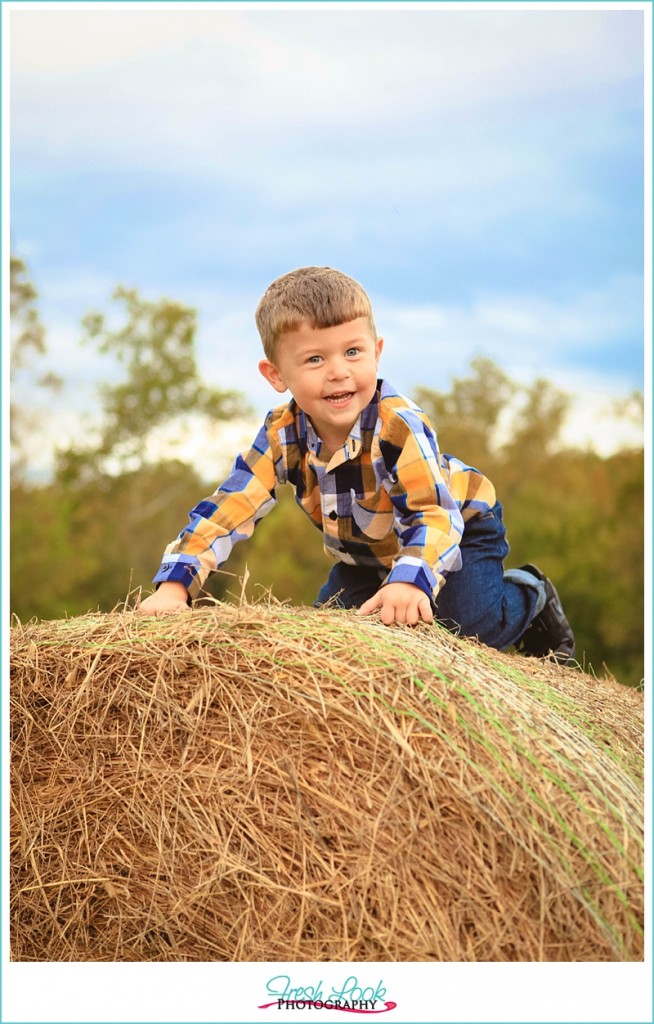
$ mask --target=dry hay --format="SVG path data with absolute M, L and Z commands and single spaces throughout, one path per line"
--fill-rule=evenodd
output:
M 389 628 L 346 612 L 255 605 L 220 605 L 175 618 L 141 619 L 129 611 L 12 628 L 12 958 L 23 961 L 579 961 L 643 959 L 642 695 L 577 671 L 495 652 L 431 626 Z

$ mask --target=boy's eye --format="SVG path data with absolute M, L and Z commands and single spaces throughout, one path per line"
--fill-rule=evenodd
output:
M 359 354 L 360 349 L 356 346 L 352 346 L 346 351 L 346 355 L 349 356 L 355 356 Z
M 307 362 L 312 364 L 316 364 L 320 362 L 321 358 L 320 356 L 316 355 L 312 355 L 307 358 Z

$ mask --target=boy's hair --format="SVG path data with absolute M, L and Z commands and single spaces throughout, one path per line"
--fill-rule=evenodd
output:
M 367 317 L 374 340 L 377 336 L 370 299 L 358 282 L 339 271 L 328 267 L 303 267 L 292 271 L 277 279 L 267 288 L 256 309 L 255 318 L 266 356 L 273 363 L 280 334 L 296 330 L 307 322 L 312 329 L 321 329 L 339 325 L 360 317 Z

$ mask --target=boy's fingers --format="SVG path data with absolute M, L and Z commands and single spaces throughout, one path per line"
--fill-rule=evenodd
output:
M 382 604 L 380 616 L 382 622 L 387 625 L 394 623 L 416 626 L 421 620 L 427 623 L 433 622 L 433 614 L 429 600 L 425 599 L 416 604 L 412 603 L 406 604 L 395 604 L 388 602 Z
M 398 611 L 395 606 L 387 602 L 386 603 L 382 603 L 380 617 L 383 624 L 390 625 L 395 621 L 403 621 L 403 619 L 399 618 Z
M 155 613 L 156 615 L 161 616 L 169 614 L 178 614 L 182 612 L 190 610 L 185 602 L 179 602 L 178 604 L 166 606 L 166 607 L 158 609 Z
M 178 601 L 175 605 L 171 606 L 164 611 L 169 612 L 180 613 L 183 612 L 190 612 L 190 608 L 186 601 Z
M 419 608 L 421 619 L 427 623 L 433 622 L 434 617 L 431 602 L 427 598 L 421 602 Z
M 159 605 L 155 603 L 150 604 L 147 601 L 140 603 L 136 610 L 137 614 L 147 616 L 153 616 L 157 617 L 169 614 L 178 614 L 181 612 L 190 610 L 186 602 L 178 602 L 173 604 Z
M 382 599 L 381 594 L 379 591 L 369 599 L 362 605 L 358 608 L 356 614 L 359 615 L 366 615 L 379 608 L 382 604 Z

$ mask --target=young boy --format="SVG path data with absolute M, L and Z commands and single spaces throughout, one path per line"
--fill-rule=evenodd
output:
M 364 615 L 378 611 L 384 624 L 430 622 L 435 617 L 453 631 L 499 649 L 514 645 L 524 654 L 571 662 L 575 641 L 554 586 L 533 564 L 504 572 L 503 561 L 509 550 L 494 487 L 480 472 L 439 451 L 435 434 L 423 411 L 376 376 L 384 340 L 377 336 L 370 300 L 358 282 L 331 268 L 305 267 L 274 280 L 257 306 L 256 319 L 265 354 L 258 368 L 277 393 L 291 392 L 291 403 L 272 409 L 248 454 L 238 456 L 228 480 L 190 512 L 190 522 L 167 548 L 155 580 L 159 588 L 140 604 L 140 613 L 156 615 L 184 610 L 199 593 L 209 573 L 224 564 L 236 542 L 250 536 L 257 522 L 274 507 L 276 485 L 288 482 L 295 487 L 297 503 L 323 533 L 325 550 L 335 563 L 315 602 L 317 607 L 329 601 Z

